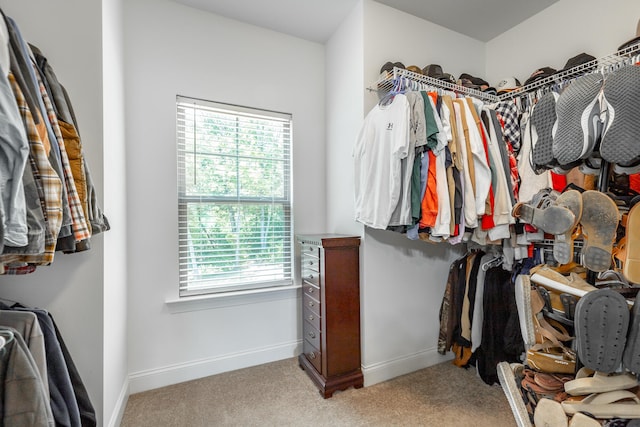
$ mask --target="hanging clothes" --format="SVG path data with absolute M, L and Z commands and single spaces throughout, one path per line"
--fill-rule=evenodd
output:
M 36 267 L 52 264 L 56 250 L 68 253 L 90 249 L 90 237 L 111 228 L 99 205 L 78 131 L 78 126 L 68 94 L 57 78 L 54 71 L 41 51 L 24 40 L 15 21 L 0 12 L 0 50 L 2 61 L 0 68 L 0 119 L 7 130 L 3 134 L 3 158 L 6 163 L 0 174 L 0 183 L 6 190 L 0 200 L 0 222 L 3 239 L 0 243 L 0 272 L 7 274 L 26 274 L 35 271 Z

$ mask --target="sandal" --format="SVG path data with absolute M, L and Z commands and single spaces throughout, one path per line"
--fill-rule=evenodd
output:
M 623 267 L 622 271 L 624 276 L 631 282 L 636 283 L 640 283 L 640 204 L 636 204 L 628 213 L 624 247 L 624 255 L 626 258 L 623 262 Z
M 616 371 L 622 361 L 629 321 L 629 308 L 626 299 L 618 293 L 610 289 L 599 289 L 588 293 L 577 302 L 575 313 L 575 329 L 577 354 L 583 365 L 596 371 L 611 373 Z
M 634 375 L 627 373 L 609 375 L 601 372 L 596 372 L 591 376 L 583 377 L 574 379 L 565 383 L 564 388 L 567 393 L 574 396 L 628 389 L 632 388 L 638 385 L 638 380 Z
M 595 393 L 578 400 L 568 399 L 562 402 L 561 405 L 567 415 L 572 415 L 581 412 L 588 413 L 599 419 L 617 418 L 615 417 L 634 419 L 640 418 L 640 400 L 637 395 L 630 391 L 626 390 L 618 390 L 602 393 Z
M 618 208 L 614 201 L 606 195 L 600 192 L 592 190 L 588 190 L 582 194 L 583 204 L 581 223 L 583 234 L 585 238 L 585 242 L 582 253 L 583 259 L 583 264 L 590 270 L 598 272 L 610 269 L 612 261 L 612 252 L 619 221 L 619 213 Z
M 545 398 L 539 400 L 534 413 L 534 420 L 535 426 L 554 427 L 568 427 L 568 419 L 561 403 Z
M 556 205 L 564 207 L 568 209 L 574 214 L 575 218 L 573 225 L 567 232 L 555 236 L 553 251 L 554 257 L 559 264 L 568 264 L 573 260 L 574 238 L 580 234 L 574 232 L 581 219 L 583 207 L 582 196 L 580 192 L 576 190 L 569 190 L 562 193 L 556 200 Z
M 528 202 L 520 202 L 515 205 L 512 210 L 512 216 L 525 223 L 530 224 L 545 232 L 553 234 L 562 234 L 571 228 L 575 221 L 575 217 L 569 209 L 555 205 L 555 201 L 559 197 L 560 193 L 551 189 L 547 188 L 540 191 Z

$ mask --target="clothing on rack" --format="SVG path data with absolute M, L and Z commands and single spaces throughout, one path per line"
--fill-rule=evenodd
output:
M 66 90 L 59 82 L 51 66 L 41 51 L 24 40 L 16 22 L 0 12 L 0 42 L 4 58 L 10 58 L 0 66 L 0 117 L 7 131 L 2 134 L 3 165 L 0 184 L 4 189 L 0 205 L 0 225 L 2 238 L 0 244 L 0 266 L 3 274 L 26 274 L 34 271 L 37 266 L 50 265 L 57 250 L 69 253 L 90 249 L 90 237 L 109 229 L 108 221 L 99 207 L 78 130 L 77 122 Z
M 50 313 L 41 309 L 29 308 L 17 303 L 10 306 L 0 302 L 0 330 L 8 328 L 23 341 L 28 357 L 28 365 L 36 369 L 36 374 L 29 374 L 30 383 L 40 383 L 31 387 L 31 391 L 42 389 L 46 398 L 46 408 L 51 414 L 52 425 L 61 426 L 75 426 L 90 427 L 96 425 L 95 411 L 82 381 Z M 0 375 L 6 375 L 11 360 L 8 352 L 0 352 Z M 6 388 L 7 383 L 0 383 L 0 387 L 6 387 L 1 393 L 5 404 L 14 400 L 17 396 L 11 388 Z M 29 394 L 21 397 L 26 400 L 25 405 L 41 405 L 38 396 Z M 0 425 L 20 425 L 7 423 L 7 412 L 5 411 L 4 424 L 0 421 Z M 15 357 L 23 358 L 22 352 Z
M 510 238 L 511 208 L 517 198 L 518 180 L 513 150 L 503 133 L 503 120 L 480 100 L 444 90 L 440 87 L 408 83 L 399 78 L 390 94 L 386 96 L 367 114 L 354 148 L 356 220 L 372 228 L 387 229 L 406 233 L 408 238 L 455 244 L 465 241 L 473 240 L 481 244 L 491 243 L 501 244 L 500 239 Z
M 454 364 L 462 367 L 475 366 L 481 378 L 489 385 L 498 382 L 496 364 L 501 361 L 517 362 L 524 348 L 520 327 L 511 272 L 505 270 L 501 264 L 502 255 L 496 250 L 489 253 L 472 252 L 452 263 L 440 310 L 440 330 L 438 342 L 438 351 L 442 354 L 452 351 L 455 355 Z

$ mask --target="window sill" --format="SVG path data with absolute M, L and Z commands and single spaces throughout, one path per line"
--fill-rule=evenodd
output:
M 259 303 L 278 300 L 298 297 L 300 285 L 293 285 L 249 290 L 232 292 L 184 297 L 176 299 L 170 299 L 165 302 L 171 314 L 172 313 L 178 313 L 221 308 L 226 307 Z

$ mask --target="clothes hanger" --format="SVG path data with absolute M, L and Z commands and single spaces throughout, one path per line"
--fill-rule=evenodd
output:
M 10 343 L 14 338 L 14 334 L 12 330 L 4 329 L 0 328 L 0 350 L 2 350 L 6 344 Z

